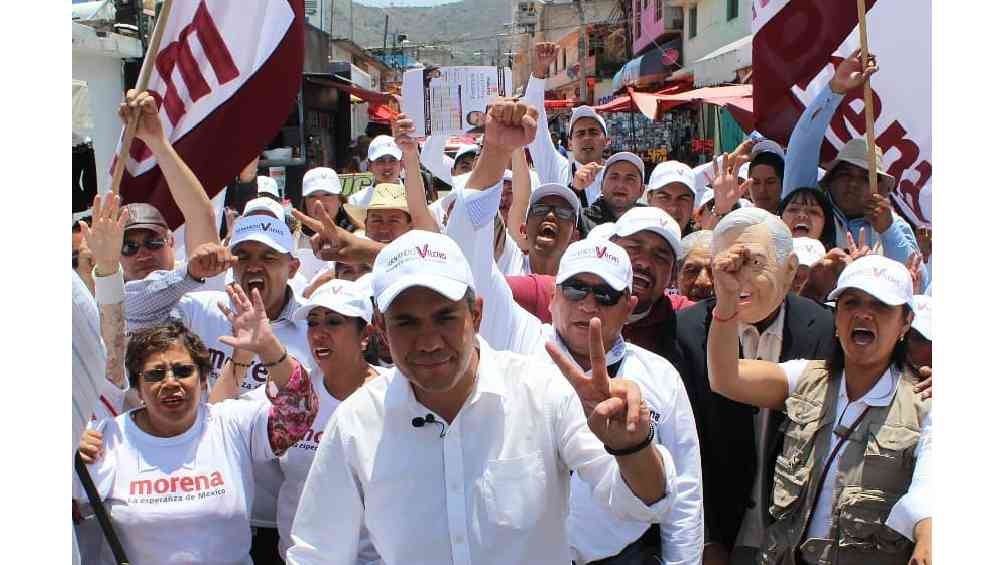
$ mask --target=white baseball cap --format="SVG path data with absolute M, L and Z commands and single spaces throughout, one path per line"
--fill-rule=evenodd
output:
M 576 223 L 581 209 L 581 204 L 577 195 L 569 188 L 565 185 L 558 183 L 544 183 L 540 185 L 531 193 L 527 210 L 529 216 L 529 209 L 536 204 L 542 199 L 549 196 L 557 196 L 565 200 L 574 211 Z
M 376 258 L 373 271 L 373 289 L 379 310 L 386 312 L 394 300 L 404 291 L 416 286 L 430 289 L 453 301 L 459 301 L 469 289 L 475 290 L 473 277 L 470 268 L 459 247 L 451 238 L 442 234 L 419 230 L 411 230 L 396 239 L 382 249 Z
M 581 118 L 591 118 L 598 121 L 606 136 L 608 132 L 605 120 L 590 106 L 586 105 L 582 105 L 573 109 L 569 122 L 568 130 L 570 135 L 574 128 L 574 125 L 577 120 Z
M 385 135 L 378 135 L 370 143 L 368 150 L 368 161 L 375 161 L 388 154 L 397 160 L 401 160 L 403 154 L 392 137 Z
M 825 249 L 821 242 L 813 238 L 805 237 L 797 237 L 793 239 L 793 250 L 799 260 L 799 264 L 808 266 L 812 265 L 824 257 L 826 253 Z
M 460 145 L 455 154 L 454 160 L 459 159 L 464 155 L 472 153 L 476 156 L 478 154 L 479 148 L 477 145 L 471 144 L 463 144 L 465 145 Z
M 343 190 L 339 176 L 333 169 L 325 167 L 315 167 L 306 172 L 303 177 L 302 184 L 302 196 L 306 197 L 318 192 L 323 192 L 335 195 L 341 194 Z
M 681 183 L 685 185 L 689 188 L 696 198 L 697 193 L 695 173 L 691 167 L 679 161 L 666 161 L 658 164 L 653 170 L 649 180 L 647 192 L 659 190 L 672 183 Z
M 676 258 L 681 257 L 682 248 L 681 239 L 681 230 L 676 220 L 663 210 L 652 206 L 636 206 L 624 213 L 615 223 L 615 235 L 619 237 L 627 237 L 642 231 L 651 231 L 664 238 L 671 247 Z
M 633 272 L 629 256 L 625 250 L 615 243 L 594 238 L 588 238 L 573 243 L 567 248 L 560 261 L 555 283 L 559 285 L 575 275 L 586 273 L 598 276 L 616 290 L 631 289 L 633 276 Z
M 242 216 L 236 220 L 229 248 L 233 251 L 238 245 L 247 241 L 254 241 L 264 244 L 277 251 L 284 253 L 291 253 L 294 248 L 293 237 L 284 220 L 262 215 L 255 215 L 251 216 Z
M 611 155 L 604 163 L 603 174 L 614 164 L 618 162 L 625 161 L 631 163 L 638 169 L 641 176 L 642 184 L 644 185 L 645 166 L 641 158 L 633 152 L 623 151 Z
M 246 204 L 242 214 L 244 216 L 249 216 L 256 212 L 264 212 L 277 219 L 284 220 L 285 212 L 282 204 L 268 197 L 259 197 L 248 201 Z
M 600 224 L 592 228 L 587 234 L 586 239 L 609 240 L 610 237 L 613 236 L 616 230 L 616 222 L 605 222 L 607 223 Z
M 889 306 L 909 305 L 913 297 L 913 282 L 910 274 L 903 264 L 880 255 L 868 255 L 853 262 L 842 271 L 837 283 L 837 287 L 828 295 L 828 300 L 836 302 L 844 291 L 851 288 L 862 290 Z
M 769 139 L 764 139 L 754 144 L 754 145 L 751 151 L 751 156 L 754 157 L 761 153 L 767 152 L 772 153 L 783 158 L 785 157 L 785 151 L 777 142 Z
M 272 178 L 268 176 L 258 176 L 257 178 L 258 194 L 265 193 L 280 198 L 277 182 Z
M 347 317 L 359 318 L 371 324 L 373 313 L 373 307 L 367 289 L 351 281 L 335 279 L 317 288 L 306 303 L 295 310 L 292 317 L 293 321 L 305 321 L 312 310 L 318 307 L 323 307 Z
M 911 306 L 914 316 L 911 326 L 929 341 L 933 341 L 932 323 L 933 305 L 933 300 L 931 296 L 925 295 L 914 295 L 911 302 Z

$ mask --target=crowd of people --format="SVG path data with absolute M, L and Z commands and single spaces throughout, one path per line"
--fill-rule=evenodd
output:
M 432 135 L 420 145 L 410 116 L 397 116 L 392 135 L 370 139 L 365 162 L 375 185 L 348 196 L 334 170 L 322 166 L 306 172 L 298 208 L 285 208 L 271 179 L 243 172 L 222 231 L 205 189 L 167 142 L 153 95 L 130 90 L 119 111 L 157 158 L 185 226 L 183 247 L 158 209 L 146 203 L 121 204 L 116 194 L 95 198 L 89 219 L 73 224 L 74 296 L 93 294 L 108 362 L 99 402 L 78 447 L 88 473 L 74 484 L 74 519 L 84 563 L 113 563 L 115 544 L 135 563 L 296 564 L 849 564 L 931 564 L 931 228 L 914 229 L 889 200 L 895 180 L 880 168 L 877 191 L 869 188 L 867 142 L 852 138 L 829 164 L 819 162 L 825 129 L 842 98 L 879 70 L 874 61 L 849 56 L 799 120 L 786 148 L 771 140 L 751 140 L 703 165 L 662 162 L 649 171 L 633 152 L 608 154 L 606 121 L 588 105 L 573 109 L 566 153 L 555 147 L 544 113 L 544 83 L 557 46 L 541 42 L 523 99 L 497 99 L 485 110 L 481 142 L 445 155 L 446 137 Z M 432 188 L 430 174 L 452 187 L 441 199 Z M 114 528 L 101 528 L 91 514 L 105 509 Z

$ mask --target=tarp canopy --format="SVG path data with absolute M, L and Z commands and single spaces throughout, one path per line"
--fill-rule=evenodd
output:
M 599 112 L 640 112 L 653 121 L 671 109 L 685 104 L 698 103 L 712 104 L 726 108 L 746 131 L 752 131 L 752 85 L 738 85 L 734 86 L 708 87 L 681 92 L 669 93 L 673 88 L 654 93 L 637 92 L 629 88 L 629 94 L 615 99 L 594 109 Z
M 344 78 L 335 75 L 324 73 L 304 73 L 304 77 L 310 82 L 330 86 L 370 103 L 385 103 L 390 100 L 389 95 L 386 93 L 369 90 L 358 86 Z

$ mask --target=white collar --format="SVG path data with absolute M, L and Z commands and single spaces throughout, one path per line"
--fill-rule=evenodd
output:
M 873 407 L 884 407 L 890 404 L 898 387 L 901 376 L 900 371 L 891 364 L 869 391 L 855 402 L 861 402 Z M 846 402 L 849 402 L 849 397 L 847 393 L 847 384 L 846 373 L 842 371 L 839 392 L 839 398 Z
M 756 326 L 740 321 L 738 324 L 739 334 L 740 336 L 751 330 L 755 332 L 757 336 L 764 335 L 772 335 L 778 339 L 782 339 L 783 335 L 784 320 L 786 312 L 785 304 L 783 300 L 776 317 L 772 323 L 768 326 L 762 334 L 757 330 Z
M 614 342 L 606 353 L 606 363 L 607 367 L 615 364 L 623 360 L 627 351 L 627 344 L 620 333 Z M 564 354 L 570 359 L 575 359 L 567 348 L 563 339 L 559 336 L 554 328 L 552 324 L 546 324 L 543 329 L 545 336 L 549 342 L 555 343 Z M 589 375 L 591 372 L 591 367 L 580 367 Z

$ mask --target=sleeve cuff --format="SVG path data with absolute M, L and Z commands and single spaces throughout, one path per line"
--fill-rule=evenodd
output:
M 917 523 L 932 516 L 932 511 L 929 500 L 925 501 L 920 497 L 907 493 L 893 507 L 886 521 L 886 525 L 912 541 L 914 541 L 914 530 Z
M 96 267 L 92 270 L 92 276 L 94 281 L 95 295 L 96 302 L 100 305 L 109 305 L 122 303 L 125 299 L 125 285 L 123 271 L 121 265 L 119 265 L 117 271 L 113 274 L 106 276 L 100 276 L 97 274 Z
M 675 487 L 677 473 L 670 454 L 664 446 L 652 443 L 662 459 L 666 479 L 665 492 L 662 499 L 650 506 L 636 496 L 628 485 L 615 465 L 615 477 L 609 504 L 615 513 L 634 520 L 649 523 L 658 523 L 671 508 L 672 503 L 676 496 Z
M 470 221 L 474 227 L 479 229 L 492 221 L 496 215 L 500 207 L 502 191 L 502 180 L 492 187 L 484 190 L 474 190 L 464 189 L 463 197 Z

